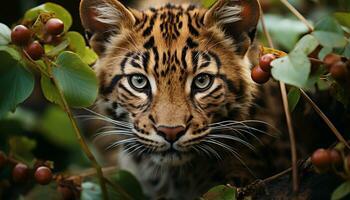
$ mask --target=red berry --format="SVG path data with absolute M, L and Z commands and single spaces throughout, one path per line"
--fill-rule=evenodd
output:
M 64 24 L 60 19 L 56 18 L 52 18 L 48 20 L 45 25 L 45 28 L 48 34 L 49 33 L 51 35 L 58 35 L 62 33 L 64 29 Z
M 0 168 L 4 167 L 6 165 L 7 161 L 7 157 L 5 153 L 1 151 L 0 152 Z
M 25 49 L 25 50 L 28 54 L 33 60 L 37 60 L 41 58 L 45 52 L 44 51 L 43 47 L 42 46 L 39 42 L 35 41 L 34 42 L 28 45 Z
M 276 60 L 276 56 L 273 54 L 266 54 L 262 56 L 261 55 L 259 62 L 260 68 L 266 72 L 270 72 L 271 68 L 271 63 L 275 58 Z
M 267 82 L 270 78 L 270 73 L 263 70 L 258 66 L 257 66 L 252 69 L 251 76 L 252 80 L 256 82 L 257 83 L 262 84 Z
M 63 199 L 66 200 L 73 200 L 75 197 L 74 192 L 68 187 L 62 186 L 58 186 L 57 190 L 59 194 L 60 193 L 61 194 Z
M 35 172 L 34 175 L 36 182 L 42 185 L 46 185 L 50 183 L 52 179 L 53 175 L 52 174 L 51 168 L 50 170 L 49 168 L 45 166 L 40 166 L 42 167 L 38 167 Z
M 340 61 L 341 61 L 341 57 L 338 55 L 333 53 L 329 53 L 331 54 L 326 55 L 323 60 L 324 63 L 327 68 L 328 68 L 332 65 Z
M 347 76 L 347 72 L 346 63 L 342 62 L 343 61 L 339 61 L 334 64 L 332 65 L 331 66 L 329 70 L 333 78 L 339 80 L 345 80 Z
M 311 161 L 313 165 L 321 169 L 322 169 L 328 168 L 332 161 L 331 157 L 330 152 L 324 149 L 318 149 L 312 154 L 311 159 Z
M 16 44 L 17 45 L 27 45 L 30 40 L 32 36 L 32 35 L 31 31 L 29 29 L 23 25 L 19 25 L 15 26 L 11 33 L 11 39 L 12 43 Z
M 24 182 L 27 178 L 29 174 L 29 169 L 27 165 L 20 163 L 18 163 L 13 169 L 12 173 L 12 177 L 15 182 Z
M 329 150 L 329 156 L 330 154 L 332 164 L 337 165 L 341 165 L 343 162 L 343 160 L 340 154 L 337 150 L 333 149 Z

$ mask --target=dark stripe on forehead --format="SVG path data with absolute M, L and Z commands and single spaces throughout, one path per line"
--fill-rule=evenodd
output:
M 124 75 L 115 75 L 108 86 L 107 87 L 101 86 L 100 91 L 101 94 L 106 95 L 112 92 L 115 86 L 120 80 L 123 76 Z
M 152 49 L 154 56 L 155 63 L 154 65 L 154 69 L 153 69 L 157 77 L 158 76 L 159 76 L 158 72 L 159 64 L 159 53 L 157 47 L 154 46 Z
M 193 48 L 198 47 L 198 43 L 194 41 L 193 41 L 191 37 L 189 37 L 186 41 L 186 43 L 189 48 Z
M 181 59 L 184 70 L 185 69 L 187 68 L 186 55 L 188 48 L 189 47 L 185 46 L 182 51 Z
M 144 48 L 149 49 L 153 47 L 155 43 L 154 37 L 153 36 L 151 37 L 150 38 L 144 45 Z
M 143 56 L 142 64 L 145 72 L 147 73 L 148 71 L 148 65 L 150 57 L 150 53 L 148 52 L 144 52 L 142 58 Z
M 188 19 L 188 26 L 189 30 L 192 35 L 197 36 L 199 35 L 199 33 L 197 29 L 193 27 L 192 23 L 192 19 L 189 13 L 187 13 Z
M 157 13 L 155 13 L 151 18 L 149 22 L 149 26 L 144 30 L 143 35 L 145 37 L 151 34 L 152 31 L 154 26 L 154 23 L 157 17 Z

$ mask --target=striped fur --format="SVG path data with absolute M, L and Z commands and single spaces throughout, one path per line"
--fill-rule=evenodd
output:
M 171 4 L 143 11 L 129 10 L 109 4 L 114 0 L 99 0 L 103 2 L 93 7 L 98 14 L 94 17 L 95 22 L 87 21 L 88 17 L 82 14 L 82 19 L 84 26 L 99 38 L 103 38 L 103 51 L 99 51 L 100 59 L 94 67 L 100 82 L 100 101 L 113 105 L 108 107 L 108 112 L 111 118 L 132 123 L 133 136 L 137 141 L 137 145 L 132 148 L 125 144 L 119 156 L 120 165 L 130 170 L 141 180 L 147 193 L 153 198 L 164 196 L 168 198 L 181 199 L 192 199 L 219 181 L 205 180 L 209 182 L 201 186 L 195 184 L 184 188 L 186 196 L 177 193 L 181 190 L 169 180 L 159 179 L 163 176 L 152 177 L 152 169 L 159 167 L 168 169 L 163 177 L 176 177 L 172 171 L 179 171 L 189 163 L 199 162 L 196 168 L 200 169 L 205 159 L 196 153 L 193 147 L 202 143 L 212 133 L 211 124 L 229 119 L 239 121 L 247 119 L 257 93 L 257 87 L 250 77 L 251 59 L 246 55 L 251 55 L 252 48 L 246 49 L 243 54 L 238 50 L 243 42 L 225 32 L 225 26 L 230 25 L 243 20 L 240 15 L 243 8 L 236 0 L 228 1 L 215 7 L 216 12 L 211 12 L 204 8 L 188 4 L 175 5 Z M 177 141 L 172 144 L 166 141 L 156 130 L 158 126 L 167 126 L 171 127 L 180 126 L 186 127 L 185 132 Z M 211 81 L 207 88 L 202 90 L 194 84 L 200 75 L 207 75 Z M 135 87 L 132 83 L 132 78 L 137 74 L 137 80 L 147 80 L 145 87 L 141 89 Z M 103 30 L 92 30 L 96 23 L 101 23 L 109 27 Z M 214 167 L 206 163 L 205 172 L 210 171 Z M 101 37 L 101 33 L 114 32 L 105 37 Z M 220 148 L 211 147 L 220 154 Z M 187 176 L 180 176 L 179 183 Z M 124 13 L 133 13 L 132 18 Z M 133 26 L 129 25 L 128 21 L 134 21 Z M 247 42 L 252 46 L 252 40 Z M 249 34 L 243 32 L 239 35 Z M 155 178 L 157 183 L 152 183 Z

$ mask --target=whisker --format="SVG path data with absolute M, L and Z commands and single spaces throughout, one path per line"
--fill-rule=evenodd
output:
M 236 141 L 243 144 L 249 148 L 254 151 L 256 151 L 255 147 L 246 141 L 237 137 L 229 135 L 221 135 L 213 134 L 209 134 L 208 137 L 211 138 L 216 138 L 227 139 L 231 140 Z
M 129 142 L 136 141 L 137 141 L 137 138 L 129 138 L 127 139 L 120 140 L 118 141 L 113 143 L 106 148 L 106 150 L 110 150 L 117 147 L 118 146 Z
M 255 174 L 252 171 L 245 163 L 241 158 L 238 153 L 227 145 L 223 143 L 222 143 L 219 141 L 217 141 L 213 139 L 208 139 L 204 141 L 207 142 L 218 145 L 218 146 L 222 147 L 230 152 L 236 159 L 240 161 L 243 166 L 247 169 L 252 176 L 254 176 L 254 178 L 257 178 Z

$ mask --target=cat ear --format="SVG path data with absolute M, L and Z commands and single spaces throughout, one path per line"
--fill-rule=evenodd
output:
M 212 26 L 217 25 L 222 28 L 226 35 L 233 38 L 235 42 L 238 54 L 244 56 L 251 45 L 255 37 L 257 25 L 260 17 L 260 6 L 257 0 L 218 0 L 206 13 L 204 19 L 204 24 L 209 27 Z
M 92 34 L 90 40 L 90 44 L 95 51 L 99 55 L 103 53 L 105 48 L 105 45 L 111 35 L 119 32 L 123 28 L 131 28 L 141 16 L 142 14 L 136 10 L 130 9 L 126 7 L 117 0 L 81 0 L 80 5 L 80 16 L 82 24 L 86 31 Z

